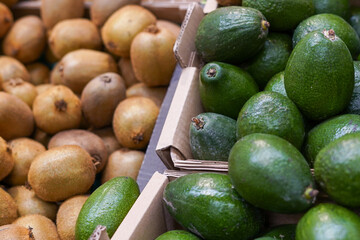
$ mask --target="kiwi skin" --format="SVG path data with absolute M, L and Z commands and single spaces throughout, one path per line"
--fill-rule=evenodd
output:
M 8 7 L 5 4 L 1 3 L 0 4 L 0 38 L 4 37 L 8 31 L 11 27 L 13 23 L 13 17 L 12 13 Z
M 31 109 L 33 102 L 37 95 L 37 93 L 36 89 L 34 85 L 19 78 L 15 78 L 17 79 L 12 79 L 2 84 L 2 87 L 4 91 L 11 94 L 16 96 L 20 99 L 24 101 Z
M 109 157 L 111 153 L 121 148 L 122 147 L 117 140 L 111 127 L 107 127 L 109 128 L 97 129 L 93 130 L 92 132 L 101 138 L 103 141 L 107 150 L 108 155 Z
M 18 216 L 17 210 L 17 206 L 15 200 L 10 196 L 11 195 L 1 188 L 0 189 L 0 226 L 8 224 L 11 224 Z
M 0 226 L 0 239 L 3 240 L 35 240 L 34 236 L 32 232 L 32 229 L 28 227 L 25 227 L 14 224 L 8 224 L 6 225 Z
M 15 161 L 14 160 L 12 157 L 10 148 L 6 142 L 1 136 L 0 139 L 0 181 L 4 179 L 12 170 L 14 166 Z

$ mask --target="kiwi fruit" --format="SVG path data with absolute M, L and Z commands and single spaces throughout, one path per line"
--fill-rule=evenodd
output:
M 0 38 L 4 37 L 12 25 L 13 23 L 13 17 L 12 13 L 8 7 L 4 4 L 0 2 Z
M 36 128 L 32 136 L 33 139 L 38 142 L 45 146 L 47 146 L 52 136 L 52 135 L 49 134 L 45 132 L 38 128 Z
M 24 137 L 30 136 L 33 131 L 34 127 L 34 117 L 32 112 L 30 108 L 27 104 L 17 97 L 13 95 L 4 92 L 0 92 L 0 136 L 6 140 L 10 140 L 15 138 Z
M 126 89 L 124 81 L 121 76 L 115 73 L 106 73 L 98 76 L 90 81 L 83 90 L 81 97 L 81 105 L 83 114 L 85 118 L 92 127 L 97 128 L 101 128 L 106 126 L 111 125 L 114 111 L 119 102 L 126 98 Z
M 20 217 L 22 216 L 34 214 L 39 214 L 44 216 L 54 221 L 55 221 L 58 208 L 58 204 L 47 202 L 42 200 L 36 196 L 34 191 L 28 186 L 16 186 L 9 189 L 8 188 L 8 192 L 12 197 L 15 201 L 18 208 L 18 213 Z
M 100 137 L 103 141 L 107 150 L 107 151 L 109 157 L 111 153 L 121 148 L 122 147 L 117 140 L 111 127 L 107 127 L 109 128 L 98 129 L 91 131 L 95 134 Z
M 59 63 L 59 66 L 56 68 L 60 75 L 61 83 L 69 87 L 73 92 L 77 94 L 81 94 L 82 90 L 90 80 L 101 74 L 109 72 L 118 72 L 117 65 L 115 61 L 109 54 L 102 52 L 94 50 L 86 49 L 79 49 L 81 50 L 76 50 L 69 53 L 64 56 Z
M 42 19 L 47 29 L 51 29 L 59 22 L 66 19 L 81 18 L 84 14 L 84 0 L 41 0 L 41 4 L 40 13 Z
M 155 104 L 160 108 L 164 98 L 167 91 L 167 87 L 148 87 L 143 83 L 139 83 L 133 85 L 126 90 L 126 96 L 127 98 L 136 96 L 140 96 L 147 97 L 154 101 Z
M 57 58 L 61 58 L 68 53 L 75 50 L 80 49 L 89 49 L 100 50 L 102 46 L 101 38 L 100 37 L 100 33 L 95 24 L 89 20 L 85 19 L 70 19 L 68 20 L 64 20 L 56 24 L 52 30 L 48 41 L 51 49 L 53 53 Z
M 0 181 L 4 179 L 7 175 L 9 175 L 12 170 L 14 166 L 15 162 L 11 154 L 11 150 L 6 141 L 1 137 L 0 138 Z
M 156 25 L 159 28 L 165 28 L 171 32 L 174 36 L 176 39 L 180 33 L 181 27 L 178 25 L 172 22 L 165 20 L 157 20 Z
M 30 227 L 25 227 L 13 224 L 10 224 L 6 225 L 0 226 L 0 239 L 5 240 L 35 240 L 34 236 Z
M 5 178 L 5 182 L 13 186 L 16 185 L 24 185 L 26 182 L 29 169 L 31 164 L 36 156 L 46 151 L 45 147 L 40 143 L 32 139 L 28 138 L 19 138 L 13 140 L 9 142 L 9 146 L 11 150 L 12 157 L 15 163 L 13 168 L 9 175 Z
M 64 145 L 66 146 L 55 147 L 37 156 L 32 163 L 28 175 L 28 182 L 38 197 L 46 201 L 55 202 L 64 200 L 75 195 L 86 193 L 94 182 L 96 171 L 92 158 L 87 151 L 80 147 L 75 145 Z
M 25 81 L 30 82 L 30 75 L 25 66 L 20 62 L 14 58 L 6 56 L 0 56 L 0 82 L 4 83 L 5 82 L 10 80 L 11 79 L 19 78 Z
M 48 44 L 45 50 L 45 58 L 46 62 L 53 64 L 54 64 L 60 60 L 60 59 L 57 58 L 52 51 L 49 45 Z
M 43 84 L 37 85 L 35 86 L 37 94 L 38 95 L 46 91 L 52 87 L 55 86 L 55 85 L 47 83 L 48 84 Z
M 61 73 L 62 75 L 62 69 L 60 69 L 61 64 L 60 66 L 57 62 L 53 68 L 50 73 L 50 83 L 54 85 L 57 85 L 62 84 L 62 78 Z
M 137 35 L 136 36 L 131 44 L 131 61 L 136 78 L 141 82 L 150 87 L 157 86 L 164 86 L 169 84 L 176 65 L 176 60 L 173 51 L 173 47 L 175 43 L 176 39 L 172 33 L 165 28 L 161 28 L 151 25 L 142 32 Z
M 156 122 L 157 117 L 159 112 L 159 108 L 151 99 L 143 97 L 132 97 L 124 100 L 118 105 L 115 111 L 113 121 L 113 127 L 115 135 L 120 144 L 124 147 L 132 149 L 142 149 L 146 147 L 150 140 L 151 135 Z
M 240 5 L 242 4 L 242 0 L 217 0 L 218 4 L 222 6 L 229 6 L 236 5 Z
M 19 1 L 17 0 L 0 0 L 0 2 L 1 2 L 9 7 L 10 7 L 17 3 Z
M 118 65 L 120 69 L 121 74 L 125 82 L 125 84 L 127 88 L 137 83 L 139 83 L 139 80 L 137 80 L 133 71 L 130 58 L 121 58 L 118 63 Z
M 3 51 L 5 55 L 13 57 L 17 59 L 23 63 L 29 63 L 34 61 L 38 59 L 42 53 L 45 48 L 46 43 L 46 39 L 45 28 L 40 18 L 36 16 L 30 16 L 26 16 L 16 20 L 14 24 L 8 33 L 3 41 Z
M 58 211 L 56 219 L 56 223 L 59 236 L 60 236 L 61 240 L 75 240 L 75 228 L 77 219 L 81 209 L 85 202 L 88 198 L 88 196 L 84 195 L 79 195 L 68 199 L 61 204 Z
M 49 134 L 54 134 L 60 131 L 79 127 L 81 119 L 81 111 L 80 100 L 70 89 L 65 86 L 58 85 L 51 88 L 37 96 L 34 101 L 33 106 L 33 112 L 35 120 L 37 127 Z
M 15 78 L 3 83 L 2 87 L 4 91 L 17 97 L 23 101 L 31 108 L 34 100 L 36 98 L 37 94 L 37 93 L 36 89 L 34 85 L 19 78 Z
M 156 17 L 148 10 L 140 6 L 134 5 L 128 5 L 121 8 L 112 14 L 105 23 L 101 30 L 101 34 L 104 44 L 108 51 L 118 56 L 123 57 L 130 57 L 130 49 L 131 43 L 135 36 L 144 29 L 151 24 L 156 24 Z
M 61 146 L 66 145 L 75 145 L 79 146 L 88 152 L 95 162 L 96 170 L 97 168 L 97 173 L 103 169 L 106 164 L 108 156 L 106 148 L 104 143 L 102 139 L 95 134 L 89 131 L 78 129 L 73 129 L 71 130 L 62 131 L 54 135 L 50 140 L 48 144 L 48 149 L 50 149 Z
M 11 224 L 18 216 L 17 210 L 17 206 L 15 200 L 10 196 L 11 195 L 1 188 L 0 189 L 0 226 L 8 224 Z M 2 239 L 1 236 L 0 239 Z
M 28 215 L 20 217 L 12 223 L 23 227 L 30 227 L 32 230 L 33 235 L 36 240 L 60 240 L 60 238 L 57 232 L 56 225 L 48 218 L 42 215 L 36 214 L 31 214 L 33 215 Z
M 135 150 L 124 149 L 120 149 L 112 153 L 109 157 L 108 162 L 102 174 L 102 180 L 101 178 L 102 184 L 109 180 L 116 177 L 123 176 L 131 177 L 136 181 L 139 172 L 145 155 L 143 152 Z
M 50 75 L 50 71 L 48 67 L 41 63 L 38 62 L 31 64 L 25 66 L 30 74 L 31 78 L 31 83 L 36 86 L 42 84 L 44 84 L 49 83 Z

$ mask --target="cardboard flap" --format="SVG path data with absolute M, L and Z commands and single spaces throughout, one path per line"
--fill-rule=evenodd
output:
M 110 240 L 110 239 L 107 233 L 106 228 L 105 226 L 99 225 L 95 228 L 95 229 L 93 233 L 90 237 L 89 240 Z
M 217 9 L 218 5 L 218 4 L 217 0 L 207 0 L 206 4 L 205 4 L 203 12 L 206 14 L 207 14 L 216 9 Z

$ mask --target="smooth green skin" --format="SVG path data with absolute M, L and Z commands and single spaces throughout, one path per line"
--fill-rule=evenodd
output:
M 348 134 L 330 143 L 321 150 L 317 156 L 315 161 L 314 168 L 316 180 L 329 196 L 341 205 L 352 207 L 360 207 L 360 132 L 356 133 Z
M 254 133 L 264 133 L 276 135 L 292 143 L 296 148 L 301 149 L 302 144 L 305 136 L 304 122 L 301 113 L 293 102 L 288 98 L 276 92 L 264 91 L 266 92 L 260 92 L 256 94 L 247 101 L 241 110 L 238 117 L 236 125 L 236 132 L 237 140 L 247 135 Z
M 358 35 L 359 37 L 360 35 L 360 8 L 353 8 L 355 9 L 351 9 L 351 16 L 349 22 L 350 24 L 354 29 Z
M 155 240 L 202 240 L 196 236 L 195 235 L 184 230 L 173 230 L 165 233 L 156 238 Z
M 267 84 L 264 89 L 264 91 L 268 91 L 275 92 L 279 93 L 287 97 L 287 94 L 285 89 L 284 78 L 284 71 L 281 72 L 273 76 Z
M 251 240 L 260 232 L 264 225 L 264 217 L 261 211 L 252 206 L 240 197 L 233 187 L 228 176 L 223 174 L 213 173 L 196 173 L 181 177 L 169 183 L 165 189 L 163 197 L 164 203 L 171 216 L 180 224 L 188 230 L 202 238 L 208 240 L 236 240 L 240 239 L 245 240 Z
M 355 114 L 359 114 L 360 116 L 360 61 L 354 61 L 355 80 L 354 88 L 350 103 L 349 104 L 346 110 L 347 113 Z
M 197 30 L 195 41 L 196 50 L 201 57 L 205 62 L 218 61 L 232 63 L 239 63 L 244 61 L 255 55 L 264 45 L 268 33 L 268 29 L 262 27 L 262 21 L 267 21 L 261 12 L 255 9 L 236 6 L 218 8 L 207 15 L 201 20 L 201 21 Z
M 313 0 L 257 0 L 243 0 L 242 2 L 243 6 L 257 9 L 262 12 L 270 23 L 272 31 L 282 31 L 294 29 L 301 21 L 313 15 L 315 11 Z
M 199 128 L 199 125 L 192 121 L 190 124 L 190 129 L 189 133 L 190 141 L 190 146 L 192 154 L 194 159 L 205 160 L 228 161 L 229 154 L 232 147 L 237 141 L 236 136 L 236 121 L 229 117 L 224 116 L 220 114 L 212 113 L 202 113 L 195 117 L 197 119 L 202 121 L 203 127 Z
M 75 234 L 77 240 L 86 240 L 90 237 L 94 230 L 99 225 L 107 226 L 105 227 L 110 238 L 115 232 L 138 197 L 140 193 L 137 183 L 131 177 L 117 177 L 108 181 L 95 190 L 89 197 L 84 204 L 80 212 L 76 223 Z
M 360 41 L 359 37 L 356 32 L 351 26 L 351 25 L 342 18 L 336 15 L 332 14 L 328 14 L 324 13 L 325 14 L 318 14 L 308 18 L 301 22 L 296 28 L 293 35 L 293 47 L 295 47 L 300 41 L 302 39 L 307 35 L 312 32 L 317 30 L 320 31 L 333 29 L 338 37 L 342 39 L 348 48 L 351 53 L 353 58 L 357 57 L 360 51 Z
M 316 14 L 327 13 L 329 13 L 337 15 L 341 17 L 346 20 L 348 19 L 350 11 L 350 7 L 349 0 L 312 0 L 314 1 L 315 11 Z
M 244 199 L 256 207 L 275 212 L 284 213 L 295 213 L 302 212 L 310 207 L 312 203 L 311 199 L 309 200 L 304 197 L 305 190 L 309 187 L 314 187 L 315 184 L 311 174 L 310 169 L 306 161 L 299 151 L 291 144 L 285 140 L 277 136 L 268 134 L 256 133 L 244 137 L 237 142 L 231 150 L 229 158 L 229 175 L 236 190 Z
M 248 66 L 246 69 L 254 79 L 257 83 L 262 90 L 270 79 L 277 73 L 284 70 L 287 62 L 292 50 L 292 41 L 290 36 L 286 34 L 278 33 L 269 33 L 267 40 L 265 42 L 264 46 L 257 55 L 248 62 Z
M 298 223 L 296 230 L 296 240 L 351 240 L 360 239 L 360 217 L 353 212 L 343 207 L 333 204 L 327 203 L 323 203 L 316 206 L 311 209 L 302 217 Z
M 342 112 L 346 108 L 350 101 L 354 86 L 354 66 L 351 55 L 344 42 L 337 36 L 334 41 L 324 36 L 324 32 L 315 31 L 305 36 L 296 46 L 292 53 L 286 66 L 284 78 L 285 88 L 288 96 L 298 107 L 303 114 L 311 120 L 323 120 Z
M 264 233 L 264 238 L 265 236 L 272 237 L 273 240 L 295 240 L 295 236 L 296 224 L 287 224 L 283 225 L 277 226 L 273 228 L 265 234 Z
M 259 91 L 258 87 L 254 79 L 245 71 L 238 67 L 229 64 L 218 62 L 213 62 L 205 65 L 200 72 L 199 87 L 201 101 L 206 112 L 212 112 L 217 113 L 236 119 L 242 107 L 248 99 Z M 209 69 L 215 69 L 216 73 L 213 77 L 208 74 Z
M 306 138 L 304 145 L 305 157 L 312 166 L 316 157 L 321 150 L 322 149 L 331 142 L 347 134 L 356 132 L 360 132 L 360 115 L 350 114 L 345 114 L 330 119 L 319 124 L 309 131 Z

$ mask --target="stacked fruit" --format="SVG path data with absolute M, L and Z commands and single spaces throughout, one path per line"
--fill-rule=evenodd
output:
M 172 50 L 179 27 L 172 23 L 158 20 L 150 11 L 138 5 L 139 0 L 94 1 L 91 10 L 91 20 L 83 18 L 84 10 L 84 0 L 42 0 L 41 16 L 24 16 L 14 22 L 12 13 L 6 5 L 0 2 L 0 36 L 2 40 L 2 55 L 0 59 L 0 153 L 0 183 L 5 187 L 0 189 L 0 239 L 87 239 L 98 225 L 106 226 L 109 237 L 113 234 L 139 195 L 139 189 L 135 181 L 144 158 L 144 154 L 154 127 L 156 119 L 176 62 Z
M 205 64 L 200 72 L 199 80 L 200 98 L 206 112 L 191 118 L 189 140 L 194 159 L 228 161 L 228 174 L 204 173 L 189 174 L 169 183 L 164 192 L 164 202 L 171 215 L 186 229 L 199 238 L 210 240 L 223 239 L 292 239 L 300 240 L 360 239 L 360 217 L 354 210 L 360 206 L 360 136 L 359 62 L 355 61 L 360 53 L 360 39 L 356 31 L 358 15 L 355 11 L 351 17 L 354 28 L 347 22 L 350 18 L 349 1 L 324 0 L 243 0 L 242 5 L 219 8 L 205 16 L 198 27 L 195 42 L 197 52 Z M 283 214 L 303 214 L 297 225 L 275 226 L 273 230 L 268 230 L 265 211 Z

